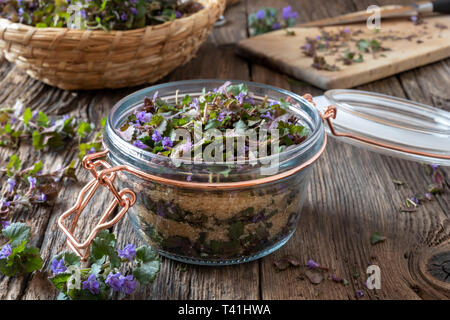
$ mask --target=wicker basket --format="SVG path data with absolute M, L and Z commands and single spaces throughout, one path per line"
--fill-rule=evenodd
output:
M 214 23 L 224 11 L 226 0 L 198 0 L 204 5 L 204 9 L 190 16 L 159 25 L 134 30 L 105 32 L 100 30 L 91 31 L 62 28 L 38 28 L 16 23 L 0 18 L 0 62 L 3 55 L 9 61 L 14 63 L 32 77 L 38 79 L 47 84 L 68 90 L 114 88 L 133 86 L 155 82 L 192 58 L 213 27 Z

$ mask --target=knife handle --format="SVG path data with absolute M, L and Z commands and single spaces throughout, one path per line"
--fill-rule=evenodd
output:
M 437 0 L 433 2 L 433 12 L 443 13 L 450 14 L 450 0 Z

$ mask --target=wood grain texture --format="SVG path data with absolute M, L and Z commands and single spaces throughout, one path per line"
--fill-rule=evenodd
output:
M 131 299 L 354 299 L 356 290 L 364 290 L 363 299 L 450 299 L 448 283 L 434 279 L 428 270 L 428 260 L 437 254 L 450 251 L 450 187 L 433 201 L 425 204 L 414 213 L 399 213 L 397 209 L 405 198 L 425 191 L 430 180 L 420 164 L 397 159 L 362 150 L 330 139 L 327 150 L 314 169 L 304 209 L 295 236 L 279 251 L 255 262 L 235 266 L 214 268 L 193 266 L 186 266 L 186 271 L 182 271 L 178 263 L 163 258 L 160 275 L 151 287 L 139 287 Z M 198 78 L 242 79 L 270 84 L 299 93 L 323 94 L 320 89 L 234 55 L 235 43 L 247 35 L 244 31 L 247 14 L 275 2 L 268 0 L 254 1 L 243 1 L 227 10 L 226 15 L 229 24 L 216 30 L 190 63 L 164 78 L 161 82 Z M 0 63 L 0 106 L 13 106 L 19 97 L 26 105 L 55 115 L 67 113 L 97 123 L 102 116 L 106 115 L 116 101 L 139 88 L 85 92 L 69 92 L 49 87 L 31 79 L 9 63 Z M 14 221 L 24 221 L 33 226 L 33 243 L 40 247 L 45 263 L 42 271 L 29 276 L 9 279 L 0 277 L 0 299 L 54 299 L 57 293 L 46 279 L 50 260 L 53 255 L 65 249 L 64 237 L 56 226 L 58 216 L 73 204 L 77 193 L 90 177 L 84 170 L 79 170 L 80 183 L 66 182 L 55 205 L 20 212 L 14 217 Z M 450 59 L 436 63 L 362 86 L 357 88 L 408 98 L 450 110 L 450 91 L 444 90 L 450 83 Z M 326 1 L 326 5 L 318 5 L 308 0 L 292 1 L 276 1 L 278 7 L 290 4 L 299 12 L 301 22 L 364 9 L 375 1 L 344 0 Z M 330 268 L 330 272 L 349 281 L 349 286 L 334 283 L 328 279 L 315 286 L 303 277 L 304 267 L 292 268 L 282 272 L 276 272 L 272 262 L 285 255 L 293 255 L 303 264 L 312 259 Z M 74 145 L 68 145 L 59 153 L 38 153 L 24 143 L 16 150 L 0 148 L 0 166 L 4 166 L 11 154 L 18 153 L 28 166 L 41 157 L 49 170 L 68 163 L 77 153 Z M 81 237 L 86 236 L 98 215 L 112 199 L 105 191 L 96 195 L 80 219 L 80 226 L 84 226 L 77 235 Z M 375 292 L 364 288 L 365 270 L 368 264 L 379 264 L 382 274 L 382 289 Z M 117 236 L 120 248 L 129 243 L 141 244 L 126 218 L 113 229 Z M 388 239 L 384 242 L 371 247 L 369 237 L 377 230 Z M 399 188 L 392 183 L 393 179 L 402 180 L 407 184 Z M 450 173 L 449 168 L 443 168 L 448 180 Z M 352 278 L 356 270 L 361 276 L 357 279 Z

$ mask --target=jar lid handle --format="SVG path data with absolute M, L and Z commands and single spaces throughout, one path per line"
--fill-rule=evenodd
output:
M 128 189 L 117 191 L 113 184 L 116 177 L 116 172 L 110 172 L 106 175 L 101 174 L 102 171 L 98 172 L 97 168 L 103 166 L 104 170 L 112 168 L 110 164 L 103 160 L 92 161 L 101 158 L 107 154 L 108 150 L 100 152 L 88 155 L 83 160 L 83 166 L 91 172 L 94 177 L 81 191 L 74 206 L 62 214 L 58 220 L 58 227 L 67 235 L 67 244 L 77 255 L 81 257 L 82 261 L 86 261 L 89 257 L 90 251 L 89 249 L 92 242 L 100 230 L 109 228 L 118 223 L 128 210 L 129 208 L 133 206 L 136 200 L 136 195 L 132 190 Z M 107 210 L 102 215 L 97 225 L 93 228 L 88 237 L 83 243 L 75 238 L 74 233 L 79 217 L 86 206 L 95 193 L 99 186 L 105 186 L 113 193 L 115 198 Z M 123 207 L 113 219 L 108 220 L 111 214 L 117 206 Z M 65 225 L 65 220 L 74 215 L 70 228 Z

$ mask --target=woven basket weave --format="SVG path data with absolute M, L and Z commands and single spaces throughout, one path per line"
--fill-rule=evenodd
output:
M 197 0 L 204 5 L 204 9 L 190 16 L 159 25 L 125 31 L 77 30 L 64 28 L 40 28 L 14 23 L 6 19 L 0 19 L 0 62 L 3 55 L 9 61 L 14 63 L 32 77 L 38 79 L 47 84 L 68 90 L 114 88 L 133 86 L 156 82 L 177 67 L 186 63 L 192 58 L 213 27 L 214 23 L 224 11 L 226 0 Z

